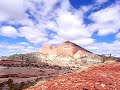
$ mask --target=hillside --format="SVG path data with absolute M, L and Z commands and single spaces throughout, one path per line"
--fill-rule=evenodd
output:
M 41 48 L 40 52 L 44 54 L 53 55 L 62 55 L 69 56 L 69 55 L 73 57 L 75 53 L 79 52 L 77 51 L 82 52 L 79 54 L 84 55 L 92 53 L 87 50 L 69 41 L 67 41 L 57 46 L 45 45 Z
M 120 61 L 120 58 L 118 58 L 110 56 L 107 57 L 107 56 L 95 54 L 85 49 L 80 46 L 73 43 L 69 41 L 67 41 L 57 46 L 47 45 L 43 45 L 43 47 L 38 51 L 33 53 L 21 54 L 15 54 L 8 57 L 1 57 L 0 66 L 1 64 L 1 73 L 0 77 L 2 82 L 6 81 L 10 78 L 12 78 L 14 83 L 15 82 L 20 83 L 21 81 L 28 82 L 28 81 L 35 82 L 37 79 L 38 83 L 36 87 L 36 85 L 32 87 L 33 89 L 33 90 L 43 90 L 44 86 L 45 87 L 47 88 L 45 90 L 55 90 L 59 89 L 60 90 L 64 90 L 68 88 L 69 86 L 70 90 L 77 90 L 74 86 L 78 85 L 78 90 L 88 90 L 90 90 L 85 88 L 91 88 L 91 90 L 95 90 L 90 86 L 92 85 L 95 87 L 94 85 L 97 78 L 102 81 L 105 80 L 107 81 L 104 77 L 100 76 L 108 73 L 113 73 L 114 67 L 114 65 L 115 65 L 115 69 L 120 68 L 119 67 L 119 64 L 117 64 L 118 61 Z M 113 67 L 109 69 L 111 71 L 109 72 L 104 72 L 104 69 L 105 71 L 107 67 L 111 66 L 113 65 Z M 103 67 L 103 69 L 94 67 L 94 66 L 98 66 L 100 65 L 104 65 L 99 67 Z M 24 89 L 28 86 L 25 86 L 29 83 L 24 84 L 26 85 L 21 85 L 23 86 L 22 89 Z M 66 86 L 62 86 L 61 82 L 61 78 L 66 80 L 62 81 L 63 85 L 67 85 Z M 97 88 L 103 88 L 98 85 L 97 84 Z M 47 82 L 43 84 L 41 84 L 39 83 L 40 82 Z M 95 69 L 97 71 L 92 71 Z M 114 73 L 116 75 L 117 75 L 115 71 Z M 56 86 L 51 86 L 52 84 Z M 116 67 L 116 65 L 118 65 L 117 68 Z M 111 77 L 115 76 L 112 74 L 114 76 L 109 76 Z M 67 77 L 71 77 L 71 79 L 69 78 Z M 30 89 L 31 90 L 31 88 L 27 89 L 29 90 Z M 97 90 L 101 90 L 103 89 L 99 89 Z M 102 77 L 103 79 L 103 80 L 101 79 Z M 55 81 L 53 80 L 54 78 L 55 80 Z M 2 84 L 3 86 L 5 85 L 3 84 Z M 87 87 L 85 86 L 86 84 L 87 86 Z M 117 62 L 114 64 L 113 63 Z M 101 84 L 104 85 L 106 84 Z M 33 88 L 38 88 L 36 89 Z M 85 73 L 84 71 L 85 69 Z M 72 78 L 71 76 L 72 74 Z M 94 76 L 94 80 L 93 78 Z
M 52 79 L 51 80 L 44 83 L 41 83 L 39 82 L 34 86 L 27 89 L 25 90 L 120 90 L 120 63 L 114 63 L 110 64 L 103 64 L 98 66 L 92 67 L 87 70 L 84 71 L 80 73 L 72 73 L 65 75 L 61 75 Z

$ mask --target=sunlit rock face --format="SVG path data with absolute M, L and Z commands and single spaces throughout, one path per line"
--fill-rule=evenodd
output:
M 40 52 L 44 54 L 49 54 L 53 55 L 57 54 L 57 46 L 45 45 L 41 48 Z
M 69 41 L 67 41 L 57 46 L 45 45 L 41 48 L 40 53 L 41 53 L 47 56 L 46 61 L 46 63 L 52 64 L 55 65 L 53 64 L 57 65 L 68 66 L 73 67 L 71 66 L 80 67 L 84 65 L 89 65 L 87 66 L 94 64 L 103 62 L 102 61 L 102 57 L 98 56 L 99 55 L 94 54 L 87 50 Z M 43 61 L 44 63 L 44 60 Z
M 86 53 L 90 53 L 90 52 L 75 44 L 69 41 L 67 41 L 61 44 L 62 45 L 56 46 L 46 45 L 41 48 L 40 52 L 44 54 L 53 55 L 61 55 L 70 56 L 74 56 L 75 53 L 80 53 L 78 54 L 85 55 Z

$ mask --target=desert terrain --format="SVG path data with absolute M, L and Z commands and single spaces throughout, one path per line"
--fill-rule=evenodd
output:
M 109 56 L 95 54 L 69 41 L 67 41 L 57 46 L 45 45 L 37 52 L 24 54 L 17 54 L 6 57 L 1 57 L 0 66 L 0 83 L 1 81 L 0 88 L 2 90 L 8 90 L 6 89 L 13 90 L 24 90 L 22 89 L 31 90 L 68 90 L 66 89 L 73 90 L 107 90 L 109 89 L 114 90 L 118 90 L 120 89 L 119 84 L 120 83 L 118 77 L 119 79 L 120 74 L 119 69 L 120 64 L 119 63 L 120 58 Z

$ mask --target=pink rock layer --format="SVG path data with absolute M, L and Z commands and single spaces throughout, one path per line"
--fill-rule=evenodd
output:
M 63 54 L 61 55 L 66 55 L 75 56 L 73 55 L 79 51 L 80 52 L 78 53 L 83 55 L 87 53 L 91 53 L 90 52 L 79 46 L 71 42 L 67 41 L 62 44 L 58 46 L 56 46 L 46 45 L 41 48 L 40 52 L 44 54 L 54 55 L 58 55 Z

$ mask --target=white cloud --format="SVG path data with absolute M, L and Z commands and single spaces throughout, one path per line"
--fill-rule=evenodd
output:
M 17 2 L 16 0 L 11 1 L 10 3 L 5 1 L 1 2 L 2 5 L 0 10 L 2 10 L 6 13 L 5 15 L 8 15 L 8 18 L 7 17 L 5 19 L 16 19 L 14 20 L 9 20 L 10 25 L 11 24 L 15 24 L 18 23 L 22 25 L 24 25 L 24 27 L 20 28 L 19 31 L 20 35 L 17 36 L 22 37 L 33 43 L 48 43 L 46 42 L 52 43 L 56 43 L 56 41 L 57 39 L 53 35 L 52 40 L 50 40 L 47 38 L 48 34 L 46 29 L 56 32 L 56 37 L 58 34 L 58 36 L 61 41 L 70 40 L 79 41 L 82 39 L 87 38 L 90 42 L 91 43 L 92 42 L 91 33 L 87 30 L 83 20 L 83 16 L 84 12 L 88 11 L 90 7 L 91 6 L 86 7 L 86 6 L 80 8 L 82 9 L 77 10 L 73 8 L 68 0 L 62 0 L 64 1 L 57 0 L 53 0 L 48 2 L 47 0 L 41 1 L 43 0 L 28 0 L 24 1 L 22 0 Z M 28 18 L 27 17 L 27 13 L 25 16 L 25 10 L 29 8 L 30 12 L 37 21 L 38 22 L 37 24 Z M 60 4 L 61 6 L 57 8 L 55 8 L 55 4 L 58 3 L 58 2 L 62 3 Z M 20 17 L 16 14 L 19 14 L 22 18 L 18 19 L 20 18 L 12 17 L 15 16 Z M 12 8 L 14 7 L 9 8 L 11 5 L 17 7 L 13 9 Z M 85 45 L 90 43 L 80 42 L 83 45 L 85 43 Z M 53 19 L 55 20 L 50 20 Z M 17 10 L 18 8 L 18 12 Z M 55 42 L 53 42 L 54 40 Z M 6 6 L 8 7 L 5 7 Z M 17 15 L 14 15 L 15 14 Z
M 120 39 L 120 31 L 117 35 L 116 33 L 116 38 L 119 39 Z
M 102 4 L 109 1 L 110 0 L 95 0 L 97 4 Z
M 55 35 L 52 40 L 50 40 L 44 44 L 59 44 L 65 41 L 64 39 L 56 35 Z
M 60 0 L 50 0 L 48 3 L 48 0 L 42 0 L 43 6 L 42 7 L 42 11 L 43 9 L 42 15 L 45 16 L 52 10 L 54 9 L 54 5 Z
M 79 16 L 69 13 L 62 13 L 64 14 L 60 14 L 58 20 L 58 35 L 59 35 L 65 39 L 74 39 L 78 38 L 82 37 L 80 38 L 85 37 L 90 37 L 91 36 L 87 30 L 85 29 L 85 25 L 83 24 L 83 20 L 79 18 Z
M 24 2 L 24 0 L 9 0 L 11 1 L 6 0 L 2 0 L 1 2 L 0 0 L 0 21 L 3 21 L 13 19 L 17 19 L 18 20 L 24 18 L 25 16 Z
M 0 53 L 0 56 L 10 55 L 14 54 L 18 53 L 16 54 L 26 53 L 35 52 L 39 49 L 32 46 L 28 43 L 24 42 L 19 42 L 14 44 L 4 43 L 0 43 L 0 51 L 2 51 L 2 53 Z
M 99 43 L 97 42 L 88 46 L 86 46 L 86 50 L 87 49 L 96 53 L 101 54 L 111 54 L 115 56 L 120 56 L 120 41 L 117 40 L 112 43 L 100 42 Z
M 93 20 L 94 23 L 91 24 L 87 26 L 86 25 L 83 19 L 87 17 L 83 15 L 91 9 L 95 7 L 93 6 L 84 6 L 80 8 L 77 10 L 73 7 L 71 5 L 69 1 L 70 0 L 49 0 L 51 1 L 45 0 L 13 0 L 7 1 L 9 0 L 5 0 L 0 2 L 0 22 L 5 21 L 6 21 L 10 24 L 20 24 L 24 26 L 22 27 L 17 30 L 13 27 L 11 26 L 6 26 L 1 28 L 0 31 L 0 35 L 10 37 L 23 37 L 30 42 L 37 44 L 43 44 L 47 43 L 52 44 L 58 44 L 64 42 L 65 40 L 69 40 L 75 43 L 83 46 L 89 49 L 95 50 L 99 52 L 103 52 L 104 51 L 117 54 L 120 50 L 113 47 L 119 47 L 119 40 L 117 40 L 114 42 L 109 44 L 107 43 L 97 43 L 93 37 L 92 38 L 92 34 L 96 31 L 98 31 L 98 36 L 108 35 L 112 33 L 116 33 L 119 31 L 120 27 L 120 19 L 119 21 L 120 15 L 120 4 L 116 3 L 104 9 L 102 9 L 96 12 L 93 12 L 89 17 L 89 19 Z M 25 42 L 20 42 L 15 45 L 9 44 L 1 44 L 0 47 L 5 49 L 5 48 L 11 52 L 18 52 L 22 51 L 23 52 L 33 51 L 37 48 L 34 49 L 34 47 Z M 35 18 L 35 22 L 33 19 L 28 18 L 29 14 L 25 13 L 25 12 L 28 8 L 31 14 L 31 17 Z M 108 1 L 109 0 L 96 0 L 97 4 L 102 4 Z M 57 3 L 60 2 L 60 7 L 55 8 L 55 4 Z M 119 32 L 116 36 L 116 39 L 119 39 L 120 35 L 119 36 Z M 48 33 L 51 31 L 55 32 L 52 34 Z M 48 35 L 50 35 L 50 39 L 49 40 Z M 5 47 L 8 46 L 10 47 Z M 103 47 L 105 46 L 106 48 Z
M 90 44 L 94 42 L 94 40 L 92 40 L 91 36 L 92 36 L 90 32 L 87 30 L 83 20 L 83 15 L 85 11 L 86 11 L 88 10 L 83 10 L 83 8 L 79 9 L 80 10 L 76 10 L 70 5 L 69 1 L 65 0 L 61 5 L 61 7 L 55 10 L 55 14 L 57 14 L 57 17 L 54 17 L 55 21 L 56 22 L 52 21 L 48 22 L 46 26 L 46 28 L 51 29 L 56 32 L 60 41 L 60 42 L 56 41 L 58 40 L 53 37 L 52 41 L 51 39 L 49 43 L 59 43 L 62 41 L 68 40 L 73 41 L 78 43 L 78 40 L 79 42 L 80 40 L 79 45 L 85 45 Z M 82 41 L 82 40 L 86 40 L 84 41 L 88 40 L 88 42 L 87 43 Z M 85 7 L 86 9 L 88 8 L 86 7 Z
M 94 23 L 89 26 L 88 27 L 91 32 L 93 32 L 98 31 L 98 35 L 103 36 L 103 35 L 107 35 L 113 33 L 117 33 L 119 31 L 120 27 L 120 19 L 119 21 L 120 15 L 120 5 L 119 4 L 115 4 L 113 5 L 112 5 L 106 8 L 99 11 L 95 12 L 90 15 L 90 19 L 94 21 Z
M 17 43 L 17 44 L 25 46 L 29 46 L 30 44 L 26 42 L 21 42 Z
M 31 25 L 27 27 L 33 27 L 31 30 L 19 30 L 20 32 L 23 36 L 24 37 L 31 42 L 35 43 L 39 43 L 43 42 L 48 43 L 46 42 L 53 43 L 57 43 L 55 38 L 54 37 L 53 35 L 52 40 L 49 40 L 46 38 L 48 33 L 46 32 L 46 36 L 45 33 L 42 31 L 46 31 L 47 30 L 46 29 L 54 31 L 58 35 L 59 39 L 63 41 L 64 40 L 74 40 L 74 42 L 76 38 L 77 42 L 80 38 L 86 38 L 90 40 L 92 40 L 91 36 L 92 36 L 90 32 L 88 31 L 87 30 L 83 20 L 83 16 L 84 12 L 88 10 L 90 8 L 86 7 L 82 7 L 81 9 L 77 10 L 73 8 L 68 0 L 65 0 L 61 1 L 61 6 L 58 8 L 54 8 L 55 4 L 59 2 L 59 0 L 54 0 L 49 3 L 48 2 L 47 0 L 43 1 L 36 1 L 31 0 L 28 4 L 28 8 L 32 11 L 31 12 L 38 22 L 38 23 L 35 27 L 33 26 Z M 30 32 L 35 32 L 31 36 L 31 33 Z M 40 6 L 35 6 L 37 4 Z M 83 43 L 84 42 L 80 43 L 83 44 Z M 35 31 L 37 32 L 36 34 Z M 39 31 L 39 35 L 38 33 Z M 39 38 L 40 37 L 42 38 Z
M 9 14 L 8 16 L 5 12 L 1 11 L 0 12 L 0 21 L 5 21 L 9 19 Z
M 13 38 L 19 35 L 19 34 L 15 28 L 11 26 L 4 26 L 0 28 L 0 35 L 3 36 L 9 37 L 13 37 Z
M 91 5 L 88 6 L 83 6 L 79 9 L 82 10 L 84 12 L 86 12 L 90 10 L 90 9 L 94 7 Z
M 76 40 L 73 40 L 71 41 L 79 45 L 84 47 L 90 45 L 91 45 L 96 41 L 92 38 L 80 38 Z
M 28 40 L 33 43 L 39 43 L 44 42 L 48 40 L 46 37 L 46 33 L 41 31 L 42 30 L 39 30 L 33 27 L 29 27 L 25 26 L 27 27 L 21 27 L 19 30 L 19 31 L 21 35 L 21 37 L 24 37 Z

